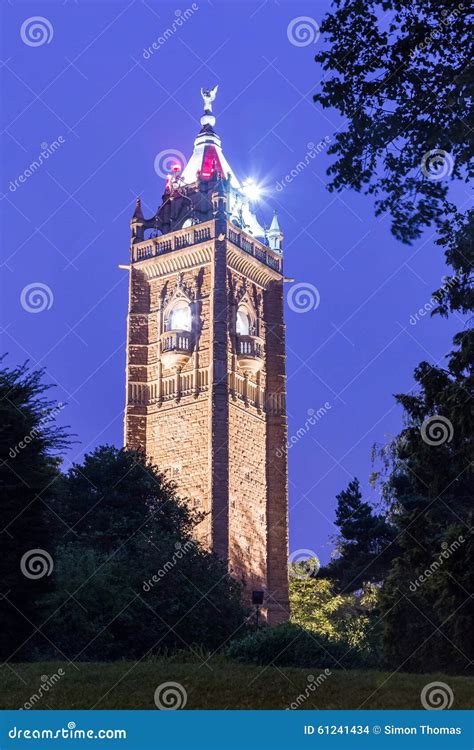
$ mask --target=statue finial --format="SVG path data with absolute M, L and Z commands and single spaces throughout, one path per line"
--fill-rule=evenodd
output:
M 204 110 L 206 114 L 211 113 L 212 111 L 212 103 L 215 98 L 217 93 L 218 85 L 217 85 L 212 89 L 205 89 L 201 88 L 201 93 L 204 103 Z

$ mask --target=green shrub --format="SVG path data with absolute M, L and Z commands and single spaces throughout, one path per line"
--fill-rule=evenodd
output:
M 323 636 L 315 634 L 297 625 L 290 623 L 286 623 L 272 628 L 263 628 L 242 639 L 232 642 L 227 651 L 229 658 L 242 662 L 263 665 L 287 666 L 317 668 L 369 668 L 377 666 L 375 656 L 367 651 L 358 650 L 350 646 L 347 641 L 339 640 L 335 641 Z

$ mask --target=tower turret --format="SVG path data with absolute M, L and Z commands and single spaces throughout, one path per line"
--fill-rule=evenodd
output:
M 136 202 L 135 209 L 132 218 L 130 222 L 131 229 L 132 243 L 137 242 L 143 240 L 144 236 L 145 219 L 142 210 L 141 205 L 141 201 L 140 197 L 136 197 Z
M 217 218 L 222 219 L 226 219 L 227 201 L 227 195 L 223 179 L 219 178 L 213 191 L 212 195 L 213 215 Z
M 270 248 L 276 251 L 281 252 L 282 250 L 283 234 L 281 230 L 278 218 L 277 212 L 275 210 L 273 217 L 269 230 L 267 231 L 267 235 L 269 243 Z

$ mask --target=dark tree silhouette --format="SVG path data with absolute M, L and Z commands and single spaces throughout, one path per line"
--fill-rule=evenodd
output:
M 49 619 L 45 631 L 49 640 L 41 645 L 44 656 L 57 658 L 61 653 L 73 659 L 106 659 L 141 658 L 167 649 L 188 648 L 194 644 L 216 650 L 244 625 L 245 613 L 241 605 L 241 585 L 228 574 L 226 562 L 206 550 L 192 538 L 196 527 L 204 515 L 192 511 L 187 503 L 176 495 L 175 486 L 141 453 L 104 445 L 86 456 L 81 464 L 75 464 L 61 480 L 55 510 L 70 526 L 70 533 L 60 536 L 55 551 L 55 589 L 48 599 Z
M 0 569 L 1 592 L 0 609 L 2 626 L 0 630 L 0 658 L 20 660 L 28 647 L 30 638 L 41 616 L 41 602 L 50 584 L 52 543 L 50 531 L 54 516 L 50 508 L 59 474 L 60 454 L 70 443 L 65 430 L 57 427 L 54 420 L 63 405 L 45 398 L 49 387 L 41 382 L 43 372 L 29 370 L 27 364 L 13 369 L 2 367 L 0 371 L 0 501 L 2 510 Z
M 421 390 L 415 395 L 398 395 L 397 399 L 405 409 L 407 425 L 395 441 L 384 450 L 387 472 L 384 490 L 388 506 L 397 527 L 400 553 L 392 565 L 383 587 L 381 606 L 385 629 L 385 651 L 391 662 L 406 669 L 426 670 L 428 664 L 431 669 L 463 672 L 472 668 L 472 631 L 473 625 L 471 601 L 473 588 L 472 557 L 472 488 L 474 484 L 474 422 L 472 406 L 473 384 L 472 363 L 474 342 L 472 331 L 456 336 L 457 349 L 451 354 L 446 370 L 422 362 L 414 375 Z
M 337 555 L 328 565 L 321 569 L 319 575 L 335 581 L 340 592 L 348 593 L 361 589 L 365 582 L 381 583 L 397 551 L 397 546 L 395 542 L 396 530 L 383 515 L 375 514 L 369 504 L 363 501 L 358 479 L 353 479 L 345 490 L 337 495 L 336 524 L 339 528 L 339 533 L 335 539 Z
M 449 309 L 464 311 L 472 310 L 472 211 L 465 211 L 465 193 L 461 190 L 457 206 L 448 193 L 449 179 L 467 180 L 472 174 L 470 135 L 473 126 L 472 105 L 472 75 L 473 41 L 468 19 L 469 6 L 454 0 L 335 0 L 334 9 L 323 19 L 321 30 L 328 43 L 316 57 L 324 71 L 321 88 L 313 97 L 321 106 L 338 109 L 345 121 L 328 151 L 337 157 L 328 171 L 332 178 L 330 190 L 339 190 L 348 187 L 374 195 L 376 215 L 390 213 L 394 235 L 403 242 L 410 243 L 428 226 L 434 225 L 439 232 L 438 243 L 445 249 L 446 259 L 455 272 L 438 293 L 440 304 L 438 311 L 445 314 Z

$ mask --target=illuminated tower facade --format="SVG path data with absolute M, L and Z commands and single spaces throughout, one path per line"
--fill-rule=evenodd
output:
M 287 426 L 285 407 L 285 347 L 284 342 L 282 234 L 275 214 L 268 230 L 262 227 L 255 216 L 256 187 L 252 182 L 241 183 L 225 159 L 211 109 L 217 89 L 202 91 L 204 112 L 192 155 L 185 168 L 177 163 L 167 179 L 161 204 L 153 217 L 145 219 L 139 198 L 131 222 L 131 246 L 128 325 L 125 442 L 128 447 L 141 448 L 178 484 L 179 494 L 206 516 L 195 532 L 204 545 L 228 560 L 230 572 L 244 582 L 245 603 L 250 604 L 253 592 L 264 592 L 263 614 L 271 625 L 288 619 Z

